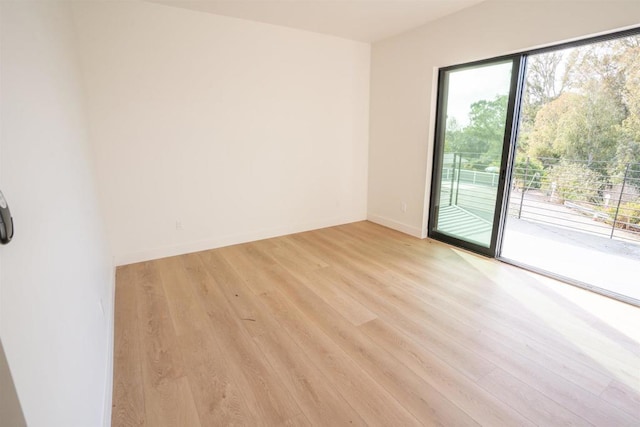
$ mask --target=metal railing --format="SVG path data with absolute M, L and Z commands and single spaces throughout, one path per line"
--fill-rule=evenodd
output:
M 488 185 L 490 186 L 497 187 L 499 179 L 499 175 L 496 173 L 471 170 L 448 168 L 443 168 L 443 179 L 451 179 L 455 174 L 455 178 L 461 182 L 467 183 Z M 459 175 L 458 177 L 457 171 L 459 171 Z
M 640 163 L 616 164 L 605 162 L 571 161 L 545 158 L 532 161 L 518 162 L 514 168 L 508 214 L 514 217 L 625 241 L 640 242 Z M 496 168 L 487 167 L 482 170 L 473 170 L 463 154 L 451 153 L 442 171 L 441 204 L 460 206 L 488 220 L 492 220 L 499 177 Z
M 620 165 L 604 162 L 572 161 L 542 158 L 536 164 L 528 160 L 514 168 L 512 194 L 509 213 L 518 218 L 523 218 L 585 232 L 628 241 L 640 241 L 640 163 L 631 163 Z
M 444 163 L 442 171 L 442 181 L 440 202 L 442 206 L 458 206 L 463 208 L 479 217 L 492 222 L 496 198 L 496 188 L 499 182 L 499 176 L 497 169 L 487 166 L 479 170 L 471 168 L 468 160 L 477 156 L 473 153 L 445 153 Z M 495 172 L 483 170 L 488 168 L 496 170 Z

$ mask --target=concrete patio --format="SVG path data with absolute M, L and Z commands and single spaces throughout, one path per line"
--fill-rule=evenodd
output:
M 611 227 L 575 212 L 567 207 L 542 200 L 534 194 L 526 194 L 522 219 L 510 215 L 506 221 L 501 257 L 583 282 L 615 294 L 632 298 L 640 305 L 640 235 L 622 230 L 616 229 L 613 240 L 607 237 Z M 513 193 L 511 199 L 511 213 L 517 205 L 520 193 Z

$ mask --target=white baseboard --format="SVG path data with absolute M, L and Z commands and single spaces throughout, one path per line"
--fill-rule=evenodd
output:
M 360 216 L 355 216 L 340 218 L 335 218 L 300 224 L 290 225 L 271 229 L 259 230 L 251 233 L 230 235 L 193 242 L 158 248 L 127 254 L 117 255 L 115 258 L 116 265 L 119 266 L 163 258 L 218 248 L 233 245 L 291 234 L 345 224 L 360 221 L 367 219 L 364 215 Z
M 114 337 L 115 315 L 115 294 L 116 270 L 115 265 L 112 269 L 111 288 L 111 299 L 107 309 L 107 343 L 106 347 L 107 351 L 107 358 L 105 378 L 105 391 L 103 413 L 103 427 L 111 427 L 112 423 L 113 384 L 114 354 Z
M 379 215 L 369 213 L 366 218 L 370 221 L 384 226 L 410 235 L 419 238 L 424 238 L 421 228 L 413 226 L 390 219 Z

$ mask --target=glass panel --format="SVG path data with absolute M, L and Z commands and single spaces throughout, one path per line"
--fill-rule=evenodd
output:
M 439 118 L 445 117 L 444 135 L 440 136 L 439 181 L 435 192 L 436 218 L 432 226 L 433 231 L 489 248 L 494 227 L 494 217 L 499 187 L 499 176 L 501 164 L 512 72 L 514 65 L 512 59 L 486 65 L 448 71 L 444 75 L 444 85 L 441 89 L 441 95 L 446 97 L 439 103 L 446 113 Z
M 617 39 L 528 56 L 519 131 L 508 214 L 504 230 L 501 257 L 588 284 L 640 303 L 640 282 L 637 278 L 640 271 L 640 34 Z

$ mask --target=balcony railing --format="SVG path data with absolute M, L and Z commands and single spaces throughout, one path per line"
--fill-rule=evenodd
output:
M 514 168 L 508 214 L 513 217 L 529 220 L 621 240 L 640 243 L 640 163 L 616 164 L 604 162 L 571 161 L 548 158 L 518 162 Z M 496 167 L 474 165 L 472 170 L 470 163 L 465 161 L 465 154 L 448 154 L 453 161 L 445 163 L 442 174 L 441 206 L 456 205 L 491 220 L 494 207 L 499 175 Z
M 623 240 L 640 241 L 640 163 L 629 163 L 615 167 L 611 162 L 559 161 L 555 159 L 541 159 L 541 164 L 527 161 L 514 168 L 513 193 L 519 193 L 520 199 L 512 197 L 510 201 L 510 214 L 515 216 L 553 224 Z

